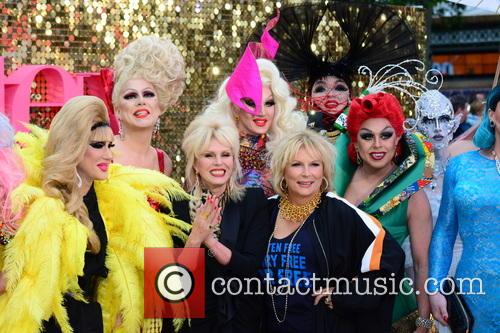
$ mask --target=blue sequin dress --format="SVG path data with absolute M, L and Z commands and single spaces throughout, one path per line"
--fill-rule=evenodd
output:
M 458 156 L 449 161 L 444 180 L 443 196 L 436 226 L 433 233 L 430 248 L 430 277 L 440 281 L 446 277 L 451 263 L 453 246 L 458 231 L 463 241 L 463 253 L 456 272 L 457 284 L 464 278 L 475 279 L 470 283 L 466 280 L 462 280 L 462 293 L 476 293 L 474 294 L 463 294 L 464 298 L 470 309 L 474 318 L 473 333 L 480 333 L 500 332 L 500 180 L 500 176 L 497 171 L 495 161 L 482 156 L 478 151 L 473 151 Z M 429 284 L 429 291 L 438 291 L 439 285 Z M 480 283 L 478 279 L 482 280 L 482 288 Z

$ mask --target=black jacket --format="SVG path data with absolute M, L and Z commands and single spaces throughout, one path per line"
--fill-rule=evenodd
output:
M 268 202 L 261 188 L 247 188 L 243 199 L 238 202 L 229 201 L 226 205 L 222 214 L 220 242 L 233 251 L 230 262 L 225 266 L 220 265 L 215 259 L 207 254 L 205 258 L 206 264 L 205 280 L 206 300 L 206 319 L 191 319 L 192 326 L 190 329 L 186 323 L 183 328 L 183 332 L 244 332 L 255 333 L 259 324 L 258 315 L 255 309 L 258 305 L 255 297 L 247 296 L 233 296 L 227 295 L 217 296 L 211 292 L 211 283 L 216 277 L 221 277 L 227 280 L 233 277 L 247 278 L 256 277 L 256 273 L 264 257 L 268 238 L 271 232 L 269 223 Z M 180 201 L 173 204 L 173 209 L 177 218 L 190 223 L 189 201 Z
M 336 292 L 332 293 L 333 310 L 328 309 L 323 302 L 314 307 L 315 325 L 311 332 L 347 333 L 352 332 L 366 333 L 390 332 L 391 327 L 392 311 L 395 295 L 390 295 L 378 286 L 377 291 L 384 295 L 360 295 L 366 291 L 375 292 L 375 278 L 394 278 L 394 282 L 397 288 L 402 277 L 404 266 L 404 253 L 395 240 L 385 231 L 377 220 L 353 206 L 344 199 L 329 193 L 323 196 L 317 212 L 319 217 L 304 227 L 313 239 L 314 248 L 320 268 L 320 278 L 346 278 L 349 282 L 329 285 L 336 286 Z M 279 196 L 269 198 L 271 212 L 278 210 Z M 348 283 L 350 294 L 338 295 L 347 290 Z M 392 283 L 388 283 L 387 288 L 392 287 Z M 358 289 L 354 287 L 358 282 Z

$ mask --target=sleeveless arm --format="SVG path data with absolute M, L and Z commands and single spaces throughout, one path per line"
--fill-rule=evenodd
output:
M 436 284 L 431 280 L 428 284 L 428 290 L 431 292 L 439 291 L 439 284 L 447 275 L 451 262 L 452 258 L 451 254 L 458 231 L 458 223 L 456 207 L 453 194 L 455 189 L 457 176 L 456 173 L 459 169 L 459 160 L 455 159 L 450 161 L 444 177 L 443 195 L 438 217 L 433 233 L 430 246 L 429 261 L 429 278 L 438 280 Z

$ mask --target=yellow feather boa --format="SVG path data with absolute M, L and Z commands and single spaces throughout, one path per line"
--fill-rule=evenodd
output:
M 54 316 L 65 333 L 72 332 L 62 300 L 65 293 L 71 293 L 76 298 L 81 298 L 81 291 L 78 285 L 78 276 L 83 274 L 84 256 L 87 247 L 88 229 L 73 216 L 67 213 L 63 204 L 60 200 L 46 196 L 41 187 L 42 164 L 47 131 L 30 125 L 31 133 L 20 133 L 15 137 L 20 146 L 17 151 L 22 158 L 27 172 L 27 180 L 13 192 L 14 209 L 24 209 L 25 213 L 17 233 L 5 249 L 3 255 L 4 263 L 2 268 L 7 278 L 7 290 L 0 298 L 0 326 L 2 331 L 14 333 L 40 332 L 42 321 Z M 172 216 L 157 212 L 149 204 L 147 199 L 151 198 L 171 211 L 171 200 L 189 198 L 177 182 L 155 171 L 117 165 L 110 165 L 108 180 L 94 182 L 100 212 L 105 223 L 108 239 L 106 266 L 109 270 L 108 277 L 99 284 L 98 300 L 102 307 L 105 332 L 140 332 L 143 322 L 143 295 L 144 247 L 173 247 L 172 234 L 184 240 L 190 226 Z M 120 312 L 124 320 L 120 328 L 114 328 L 116 318 Z

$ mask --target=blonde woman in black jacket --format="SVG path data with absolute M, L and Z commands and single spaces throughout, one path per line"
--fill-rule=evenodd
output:
M 393 285 L 397 286 L 403 270 L 404 254 L 400 247 L 385 231 L 377 220 L 330 192 L 334 153 L 331 145 L 320 135 L 309 129 L 290 136 L 281 142 L 273 152 L 271 164 L 274 186 L 279 195 L 270 198 L 270 214 L 274 230 L 268 240 L 267 252 L 260 273 L 269 283 L 265 303 L 264 330 L 270 333 L 287 332 L 390 332 L 391 318 L 394 296 L 389 294 Z M 291 289 L 284 288 L 288 284 Z

